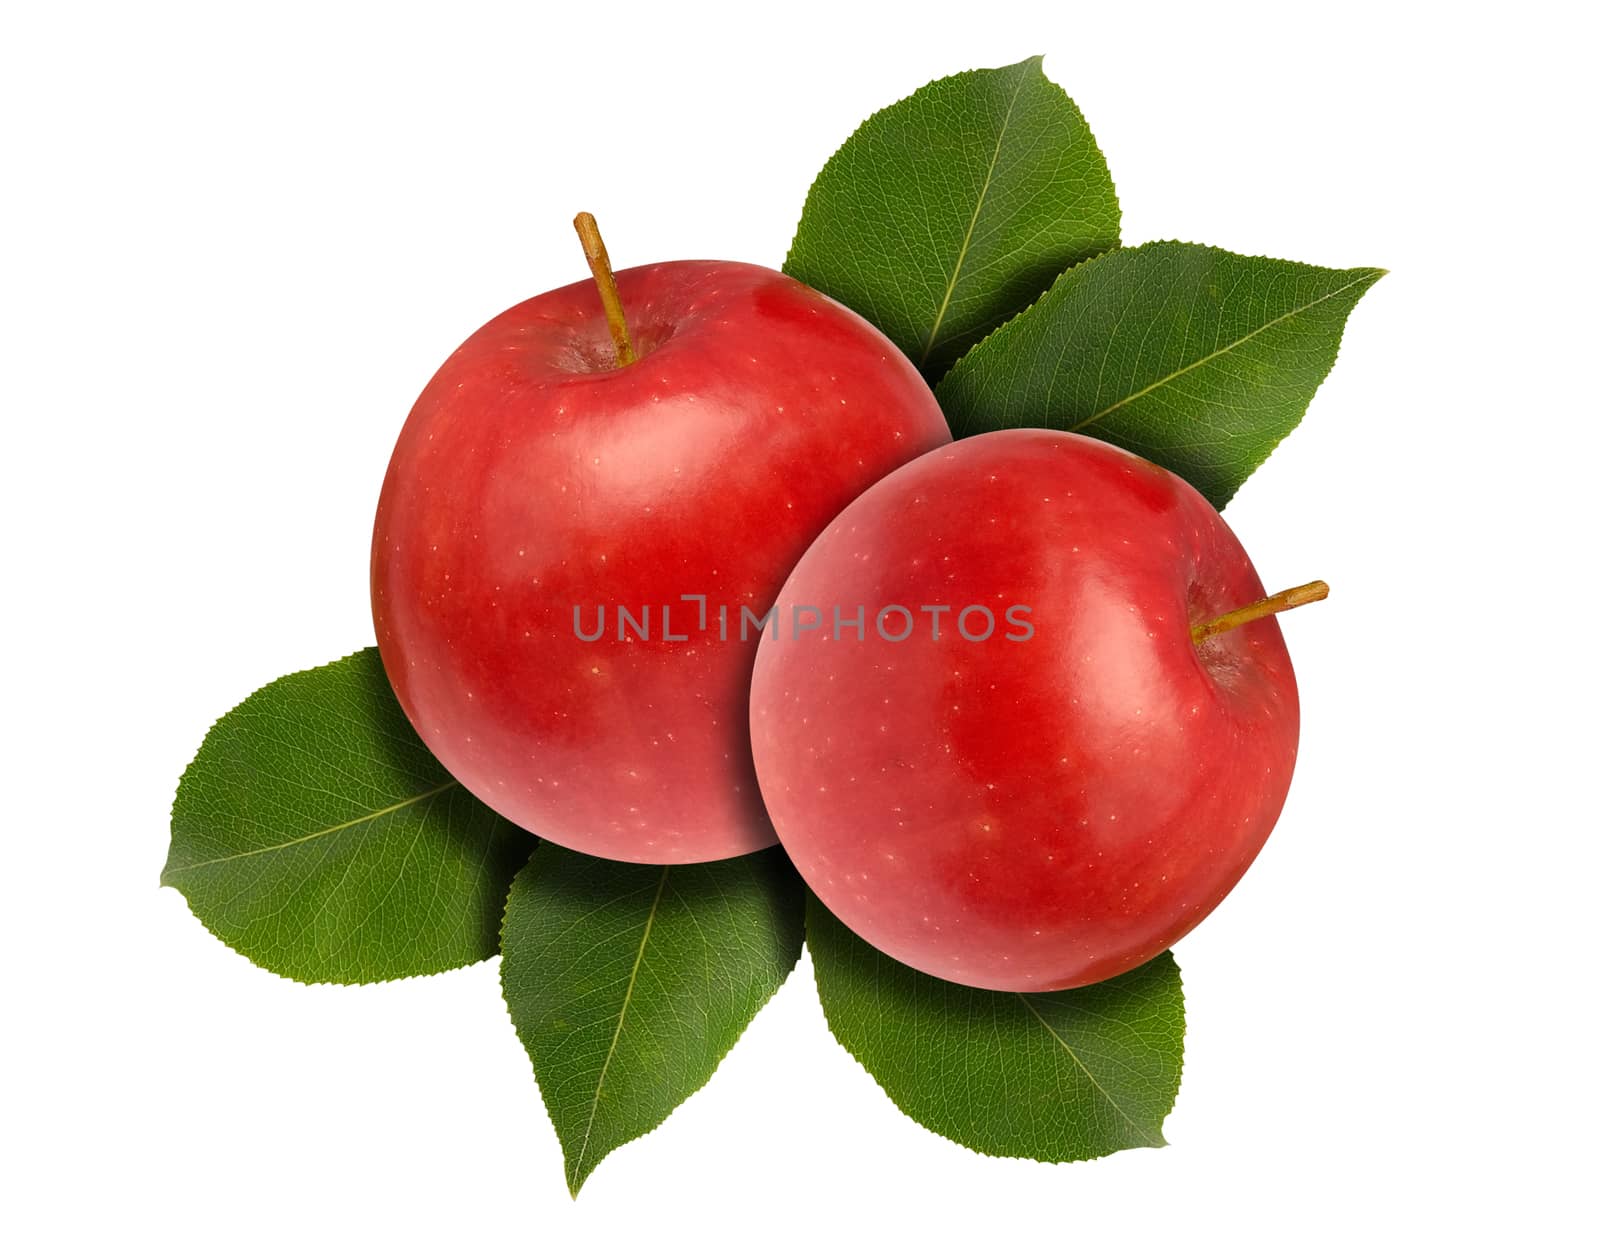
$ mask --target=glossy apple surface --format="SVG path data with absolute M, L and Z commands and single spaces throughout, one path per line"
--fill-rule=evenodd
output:
M 943 417 L 923 380 L 889 341 L 857 315 L 785 275 L 756 266 L 713 262 L 674 262 L 616 273 L 638 360 L 619 368 L 594 283 L 579 283 L 530 299 L 491 321 L 454 352 L 423 392 L 402 430 L 381 492 L 371 556 L 372 609 L 383 662 L 405 712 L 433 753 L 469 790 L 516 823 L 562 845 L 611 859 L 668 864 L 723 859 L 774 842 L 755 783 L 748 742 L 748 684 L 759 635 L 737 639 L 738 606 L 765 612 L 804 547 L 851 498 L 898 465 L 950 440 Z M 617 623 L 616 606 L 650 612 L 649 639 Z M 574 608 L 587 635 L 605 606 L 605 635 L 592 643 L 575 635 Z M 719 606 L 733 607 L 733 639 L 720 639 Z M 708 624 L 700 630 L 700 606 L 682 595 L 705 595 Z
M 809 549 L 783 588 L 779 607 L 817 606 L 827 617 L 819 630 L 761 645 L 751 693 L 752 738 L 761 788 L 782 843 L 813 890 L 859 936 L 908 965 L 954 982 L 1008 991 L 1058 990 L 1104 980 L 1154 957 L 1201 921 L 1243 875 L 1279 817 L 1295 761 L 1299 713 L 1294 674 L 1275 618 L 1265 618 L 1195 645 L 1190 626 L 1261 599 L 1263 589 L 1241 545 L 1203 497 L 1176 476 L 1117 448 L 1076 435 L 1017 429 L 969 438 L 926 455 L 887 477 L 850 505 Z M 910 637 L 891 643 L 876 630 L 876 613 L 900 605 L 918 619 Z M 965 639 L 955 622 L 967 606 L 987 606 L 997 621 L 989 639 Z M 835 605 L 848 620 L 865 606 L 864 638 L 853 628 L 830 629 Z M 948 606 L 936 641 L 924 606 Z M 893 611 L 883 630 L 898 637 L 908 624 Z M 966 629 L 977 636 L 987 624 L 973 612 Z

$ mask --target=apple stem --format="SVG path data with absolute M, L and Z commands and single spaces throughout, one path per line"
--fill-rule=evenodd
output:
M 580 212 L 573 221 L 598 290 L 615 347 L 618 367 L 626 366 L 636 359 L 607 251 L 594 216 L 588 212 Z
M 1191 629 L 1192 640 L 1196 644 L 1261 618 L 1324 599 L 1329 595 L 1329 587 L 1325 582 L 1319 580 L 1285 590 L 1221 615 L 1208 621 L 1195 625 Z

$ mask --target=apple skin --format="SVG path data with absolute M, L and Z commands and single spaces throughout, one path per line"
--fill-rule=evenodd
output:
M 1203 919 L 1238 881 L 1266 840 L 1285 800 L 1295 759 L 1300 715 L 1293 671 L 1275 618 L 1263 619 L 1194 645 L 1190 626 L 1262 598 L 1262 585 L 1240 544 L 1205 498 L 1177 476 L 1111 445 L 1055 430 L 1009 430 L 971 437 L 912 461 L 851 503 L 808 550 L 780 593 L 779 606 L 818 605 L 828 617 L 820 631 L 761 645 L 751 689 L 752 740 L 762 792 L 783 845 L 814 892 L 852 931 L 915 969 L 961 984 L 1008 991 L 1056 991 L 1112 978 L 1159 954 Z M 897 603 L 921 620 L 910 638 L 894 644 L 878 637 L 872 616 Z M 970 643 L 952 626 L 959 609 L 986 604 L 998 619 L 992 638 Z M 834 604 L 849 618 L 866 605 L 866 639 L 830 637 Z M 1004 619 L 1011 605 L 1031 606 L 1032 638 Z M 936 642 L 920 605 L 951 604 Z M 906 623 L 895 615 L 885 629 L 898 636 Z
M 667 864 L 723 859 L 773 844 L 748 752 L 748 684 L 758 638 L 718 640 L 716 606 L 746 604 L 763 614 L 806 545 L 848 501 L 899 464 L 949 441 L 948 426 L 922 377 L 888 340 L 853 312 L 779 272 L 740 263 L 686 261 L 622 270 L 615 276 L 639 359 L 619 369 L 595 284 L 583 281 L 525 301 L 487 323 L 447 360 L 417 400 L 397 442 L 378 504 L 371 558 L 372 609 L 381 658 L 404 711 L 430 750 L 466 788 L 515 823 L 561 845 L 610 859 Z M 616 639 L 615 605 L 651 609 L 651 640 Z M 606 606 L 606 635 L 592 644 L 574 636 L 574 606 L 591 633 L 598 605 Z M 710 630 L 698 630 L 698 605 L 680 595 L 706 594 Z M 670 605 L 671 631 L 681 642 L 662 639 L 661 605 Z

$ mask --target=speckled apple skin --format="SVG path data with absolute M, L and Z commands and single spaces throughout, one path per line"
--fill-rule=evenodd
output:
M 372 604 L 379 651 L 403 709 L 430 750 L 470 791 L 517 824 L 557 843 L 604 858 L 653 863 L 715 861 L 774 843 L 753 775 L 748 738 L 748 684 L 758 640 L 718 639 L 716 606 L 767 608 L 802 550 L 848 501 L 895 467 L 950 439 L 928 386 L 892 344 L 856 314 L 779 272 L 740 263 L 686 261 L 622 270 L 615 278 L 641 358 L 618 370 L 595 285 L 584 281 L 523 302 L 486 324 L 451 356 L 421 394 L 398 439 L 379 500 L 371 557 Z M 615 638 L 615 605 L 652 609 L 651 639 Z M 574 605 L 591 632 L 598 605 L 608 612 L 605 638 L 589 644 L 574 636 Z M 711 620 L 704 632 L 687 594 L 706 594 Z M 673 642 L 662 638 L 661 605 L 671 608 Z
M 856 934 L 909 966 L 961 984 L 1012 991 L 1060 990 L 1108 979 L 1153 958 L 1200 922 L 1237 882 L 1267 839 L 1286 797 L 1295 760 L 1300 715 L 1294 675 L 1276 619 L 1267 618 L 1195 646 L 1189 626 L 1265 595 L 1240 543 L 1200 493 L 1174 475 L 1115 447 L 1074 434 L 1015 429 L 973 437 L 923 456 L 880 482 L 850 505 L 808 550 L 780 593 L 780 606 L 905 607 L 951 604 L 938 642 L 927 637 L 928 622 L 902 643 L 827 629 L 761 647 L 752 686 L 752 738 L 762 791 L 783 844 L 812 889 Z M 993 638 L 971 643 L 951 628 L 956 610 L 987 604 L 1000 620 Z M 1031 606 L 1032 639 L 1007 641 L 1006 608 Z

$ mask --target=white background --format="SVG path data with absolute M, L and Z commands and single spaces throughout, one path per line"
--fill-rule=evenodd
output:
M 445 6 L 17 5 L 0 31 L 3 216 L 4 763 L 4 1225 L 12 1230 L 331 1231 L 1060 1231 L 1575 1230 L 1594 1153 L 1595 351 L 1594 97 L 1575 6 L 1173 6 L 918 4 L 895 16 L 861 3 Z M 371 643 L 365 569 L 374 496 L 401 419 L 436 364 L 479 323 L 512 302 L 585 273 L 568 220 L 580 207 L 598 213 L 618 265 L 687 256 L 781 263 L 810 177 L 863 117 L 934 77 L 1038 53 L 1087 114 L 1117 179 L 1128 243 L 1171 236 L 1329 265 L 1391 268 L 1353 313 L 1341 359 L 1301 428 L 1232 504 L 1228 516 L 1271 584 L 1327 577 L 1335 599 L 1286 621 L 1306 711 L 1301 766 L 1279 830 L 1237 893 L 1180 947 L 1191 1028 L 1169 1147 L 1066 1167 L 980 1158 L 911 1124 L 825 1032 L 806 961 L 700 1095 L 598 1169 L 575 1204 L 565 1195 L 557 1145 L 499 997 L 494 965 L 368 989 L 304 988 L 254 968 L 209 937 L 175 891 L 158 889 L 172 788 L 211 721 L 265 681 Z

